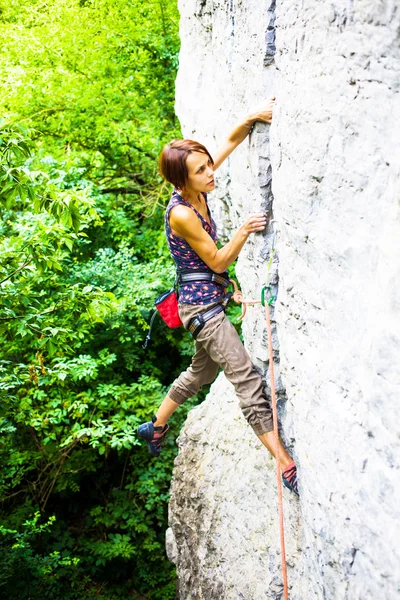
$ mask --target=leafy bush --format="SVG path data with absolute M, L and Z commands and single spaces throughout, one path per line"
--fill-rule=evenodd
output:
M 125 597 L 169 600 L 175 596 L 175 572 L 166 559 L 164 548 L 169 482 L 176 450 L 172 434 L 163 450 L 162 460 L 154 461 L 135 436 L 136 425 L 153 414 L 176 374 L 187 364 L 193 343 L 182 332 L 172 333 L 158 321 L 147 352 L 142 348 L 155 295 L 171 283 L 173 272 L 163 234 L 163 208 L 169 192 L 157 176 L 155 159 L 165 141 L 180 134 L 172 106 L 178 47 L 176 4 L 170 0 L 135 1 L 103 0 L 97 3 L 73 0 L 44 4 L 21 1 L 2 5 L 0 17 L 0 62 L 7 90 L 0 100 L 3 116 L 0 137 L 0 331 L 4 342 L 0 370 L 0 456 L 1 542 L 0 593 L 7 597 L 32 598 L 120 600 Z M 171 419 L 173 433 L 177 433 L 194 399 Z
M 17 597 L 21 600 L 36 598 L 59 598 L 63 596 L 63 582 L 67 578 L 71 583 L 75 578 L 78 582 L 76 575 L 76 568 L 79 563 L 79 559 L 64 555 L 55 550 L 45 556 L 38 550 L 42 536 L 47 532 L 55 520 L 54 516 L 50 517 L 47 522 L 38 525 L 40 515 L 37 511 L 32 520 L 24 521 L 21 532 L 0 526 L 0 592 L 7 597 Z

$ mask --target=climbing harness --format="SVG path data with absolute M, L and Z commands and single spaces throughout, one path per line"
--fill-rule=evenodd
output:
M 185 269 L 177 273 L 177 282 L 180 286 L 185 283 L 190 283 L 204 281 L 215 283 L 227 287 L 231 284 L 227 273 L 221 274 L 216 273 L 212 271 L 208 271 L 190 270 Z
M 232 296 L 230 293 L 226 293 L 217 305 L 209 309 L 198 314 L 189 321 L 188 330 L 194 339 L 196 339 L 198 335 L 208 321 L 218 314 L 225 311 L 228 304 Z M 229 287 L 232 280 L 229 280 L 227 273 L 221 274 L 208 271 L 202 272 L 197 270 L 192 272 L 184 271 L 181 272 L 177 275 L 179 284 L 190 282 L 199 281 L 207 281 L 219 284 L 225 288 Z
M 270 312 L 270 307 L 276 298 L 272 293 L 272 287 L 270 284 L 270 272 L 275 252 L 276 232 L 273 225 L 278 222 L 272 219 L 273 232 L 272 243 L 266 279 L 266 285 L 262 288 L 260 300 L 244 300 L 241 292 L 233 281 L 235 291 L 231 298 L 238 303 L 242 303 L 242 313 L 238 320 L 241 321 L 246 313 L 247 305 L 261 304 L 265 309 L 265 314 L 268 339 L 269 359 L 270 381 L 272 404 L 273 424 L 276 452 L 276 464 L 279 514 L 281 552 L 282 572 L 284 592 L 284 600 L 288 600 L 288 586 L 286 560 L 285 540 L 284 533 L 284 521 L 282 495 L 281 464 L 279 448 L 279 440 L 277 410 L 274 371 L 274 363 L 272 339 Z
M 161 317 L 168 327 L 175 328 L 182 326 L 183 324 L 179 316 L 178 303 L 178 287 L 183 284 L 203 281 L 215 283 L 227 288 L 233 280 L 229 280 L 227 273 L 220 274 L 212 271 L 188 270 L 184 270 L 177 273 L 175 281 L 174 287 L 158 296 L 154 303 L 156 309 L 151 317 L 149 330 L 142 348 L 146 349 L 150 339 L 155 316 L 159 313 Z M 188 326 L 189 331 L 195 339 L 207 321 L 226 309 L 232 295 L 227 293 L 221 298 L 221 302 L 214 307 L 199 314 L 192 318 Z
M 196 339 L 198 335 L 208 321 L 218 314 L 225 311 L 225 306 L 222 304 L 217 304 L 216 306 L 202 313 L 200 313 L 191 319 L 188 326 L 188 330 L 191 334 L 194 339 Z

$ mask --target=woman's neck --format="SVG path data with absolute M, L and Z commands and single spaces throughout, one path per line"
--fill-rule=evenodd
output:
M 202 204 L 203 197 L 201 192 L 181 190 L 179 193 L 183 199 L 193 205 L 197 205 Z

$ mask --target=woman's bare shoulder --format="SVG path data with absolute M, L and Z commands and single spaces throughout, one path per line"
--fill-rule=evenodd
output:
M 188 206 L 179 204 L 170 209 L 170 226 L 181 235 L 185 235 L 189 233 L 193 233 L 203 229 L 199 219 L 193 210 Z
M 181 204 L 177 204 L 170 209 L 170 221 L 172 224 L 172 221 L 177 224 L 183 222 L 198 220 L 193 210 L 188 206 Z

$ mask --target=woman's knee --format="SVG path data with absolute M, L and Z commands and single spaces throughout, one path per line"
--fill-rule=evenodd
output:
M 179 404 L 181 404 L 189 398 L 194 396 L 202 389 L 203 385 L 211 383 L 215 380 L 219 370 L 219 366 L 215 364 L 213 366 L 209 365 L 208 368 L 197 372 L 190 368 L 179 376 L 172 385 L 169 394 L 172 399 Z
M 201 387 L 203 385 L 212 383 L 216 378 L 220 369 L 219 365 L 218 365 L 214 363 L 214 366 L 211 368 L 209 368 L 202 379 Z
M 174 381 L 171 387 L 169 394 L 172 399 L 179 404 L 181 404 L 186 400 L 191 397 L 195 396 L 201 388 L 201 384 L 197 378 L 185 378 L 185 372 Z

